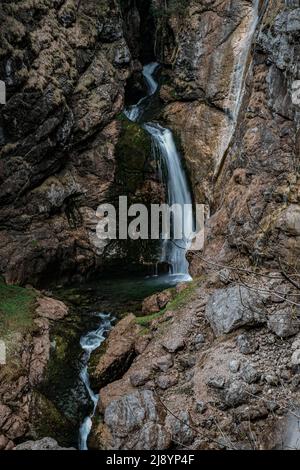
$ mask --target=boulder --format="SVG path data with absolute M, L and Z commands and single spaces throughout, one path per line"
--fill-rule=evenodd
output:
M 151 313 L 156 313 L 163 309 L 173 297 L 172 293 L 169 289 L 164 291 L 146 298 L 143 303 L 142 306 L 142 311 L 144 315 L 153 314 Z
M 14 447 L 14 450 L 44 450 L 42 451 L 49 450 L 75 450 L 75 448 L 66 448 L 60 447 L 56 440 L 50 437 L 46 437 L 40 440 L 34 441 L 33 440 L 25 442 Z
M 50 320 L 58 320 L 63 318 L 68 315 L 69 311 L 67 306 L 62 302 L 58 300 L 43 296 L 37 299 L 38 305 L 36 309 L 36 314 L 41 317 L 46 318 Z
M 296 335 L 300 330 L 300 320 L 297 318 L 293 309 L 288 307 L 289 308 L 282 309 L 271 315 L 268 320 L 268 328 L 274 333 L 278 336 L 282 338 L 287 338 Z
M 122 376 L 128 369 L 136 355 L 135 344 L 141 328 L 140 326 L 136 324 L 136 318 L 133 314 L 129 314 L 117 323 L 117 324 L 111 331 L 105 343 L 104 342 L 105 351 L 103 351 L 103 347 L 101 347 L 92 354 L 89 369 L 91 384 L 95 389 L 100 388 Z
M 206 316 L 215 334 L 220 335 L 229 333 L 234 330 L 244 326 L 255 326 L 266 322 L 266 318 L 263 309 L 262 297 L 255 292 L 244 287 L 236 286 L 216 290 L 210 297 L 206 307 Z

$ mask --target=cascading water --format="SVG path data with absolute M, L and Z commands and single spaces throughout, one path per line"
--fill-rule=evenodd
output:
M 80 377 L 85 386 L 93 405 L 92 413 L 87 416 L 83 421 L 80 427 L 79 434 L 79 450 L 88 450 L 87 441 L 92 425 L 92 419 L 95 413 L 98 401 L 98 395 L 94 393 L 92 389 L 91 389 L 88 371 L 88 363 L 92 352 L 100 346 L 105 339 L 105 335 L 111 328 L 113 319 L 110 314 L 101 313 L 97 315 L 101 320 L 100 326 L 95 330 L 89 332 L 80 338 L 80 344 L 84 352 L 83 361 L 82 359 L 83 366 L 80 373 Z
M 189 240 L 193 230 L 192 198 L 190 193 L 186 176 L 171 131 L 157 124 L 148 123 L 143 126 L 149 133 L 153 140 L 153 145 L 154 151 L 161 160 L 164 167 L 163 176 L 164 182 L 167 189 L 167 202 L 170 207 L 177 204 L 184 210 L 179 214 L 174 213 L 173 227 L 176 231 L 176 226 L 182 233 L 182 237 L 175 241 L 166 239 L 163 243 L 162 250 L 161 261 L 167 263 L 171 266 L 172 274 L 183 274 L 190 278 L 188 271 L 188 263 L 186 259 L 186 251 L 189 246 Z
M 181 211 L 177 212 L 173 212 L 173 231 L 177 229 L 183 233 L 181 237 L 176 239 L 164 240 L 162 244 L 162 252 L 160 261 L 167 263 L 170 267 L 171 274 L 178 275 L 183 275 L 185 280 L 191 280 L 188 270 L 188 263 L 185 255 L 190 243 L 190 237 L 193 231 L 193 221 L 192 198 L 187 179 L 181 162 L 180 155 L 176 147 L 172 133 L 169 129 L 163 127 L 156 123 L 145 123 L 141 125 L 150 135 L 152 140 L 154 156 L 160 163 L 163 168 L 162 174 L 162 178 L 167 190 L 167 202 L 170 207 L 174 205 L 180 205 Z M 160 64 L 154 62 L 144 66 L 143 73 L 148 89 L 148 95 L 140 100 L 137 104 L 130 107 L 125 111 L 125 115 L 134 122 L 138 122 L 150 97 L 155 94 L 158 87 L 158 83 L 155 79 L 154 75 Z

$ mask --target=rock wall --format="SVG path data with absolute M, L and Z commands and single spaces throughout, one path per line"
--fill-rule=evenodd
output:
M 25 0 L 15 2 L 3 1 L 0 7 L 1 25 L 0 71 L 7 88 L 7 105 L 1 106 L 0 125 L 0 229 L 0 270 L 8 282 L 48 282 L 54 277 L 70 278 L 83 276 L 102 266 L 104 257 L 126 259 L 126 249 L 113 247 L 106 256 L 106 245 L 98 242 L 95 236 L 96 219 L 95 211 L 99 204 L 115 200 L 120 189 L 117 175 L 118 163 L 115 147 L 122 129 L 122 121 L 115 119 L 124 108 L 124 89 L 127 79 L 141 68 L 137 38 L 140 33 L 140 17 L 134 1 L 122 1 L 122 11 L 117 1 L 111 0 Z M 156 168 L 151 168 L 151 161 L 146 164 L 144 156 L 139 180 L 133 189 L 141 194 L 146 184 L 144 200 L 157 180 Z M 136 175 L 136 167 L 128 171 Z M 130 38 L 131 53 L 126 39 Z

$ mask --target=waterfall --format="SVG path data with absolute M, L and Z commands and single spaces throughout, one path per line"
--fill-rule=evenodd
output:
M 229 111 L 229 116 L 226 116 L 226 121 L 224 124 L 224 131 L 218 146 L 216 161 L 215 176 L 218 176 L 227 150 L 229 146 L 235 130 L 240 109 L 244 95 L 245 85 L 245 74 L 246 74 L 252 40 L 259 20 L 259 0 L 254 0 L 253 5 L 249 14 L 244 20 L 243 24 L 244 30 L 243 38 L 239 37 L 232 45 L 235 57 L 231 81 L 229 89 L 228 97 L 223 107 Z
M 88 371 L 88 363 L 92 352 L 100 346 L 105 339 L 105 334 L 111 329 L 113 318 L 108 314 L 101 313 L 96 315 L 101 319 L 100 326 L 95 330 L 89 332 L 80 338 L 80 345 L 84 351 L 83 362 L 83 366 L 80 373 L 80 377 L 84 385 L 93 404 L 92 412 L 83 420 L 79 430 L 79 450 L 88 450 L 87 444 L 87 440 L 91 430 L 92 424 L 92 419 L 96 411 L 99 396 L 91 389 Z
M 148 131 L 152 138 L 154 151 L 160 158 L 165 169 L 163 172 L 163 178 L 167 191 L 167 202 L 170 207 L 178 203 L 183 210 L 183 217 L 177 219 L 178 215 L 174 213 L 173 226 L 183 229 L 183 234 L 182 238 L 174 240 L 164 240 L 162 246 L 161 262 L 166 262 L 170 265 L 172 274 L 183 274 L 189 277 L 188 270 L 188 263 L 185 255 L 189 245 L 189 237 L 193 230 L 192 198 L 185 173 L 181 163 L 180 156 L 177 150 L 172 133 L 169 129 L 164 128 L 158 124 L 148 123 L 142 126 Z
M 170 267 L 170 274 L 177 275 L 183 275 L 185 280 L 191 280 L 188 270 L 188 263 L 186 259 L 186 252 L 189 247 L 190 241 L 190 237 L 193 231 L 193 221 L 192 198 L 187 179 L 181 160 L 180 154 L 177 150 L 172 133 L 169 129 L 163 127 L 156 123 L 143 123 L 142 126 L 150 135 L 152 140 L 154 156 L 159 162 L 164 171 L 162 171 L 162 178 L 167 190 L 167 202 L 170 207 L 176 204 L 180 206 L 182 210 L 181 214 L 173 212 L 173 227 L 181 228 L 182 236 L 178 239 L 163 240 L 162 245 L 162 251 L 160 261 L 167 263 Z M 158 83 L 155 79 L 154 75 L 160 64 L 154 62 L 144 66 L 143 73 L 147 86 L 148 92 L 147 96 L 142 98 L 136 105 L 131 106 L 124 111 L 125 115 L 131 120 L 135 122 L 140 122 L 146 104 L 151 96 L 154 95 L 158 88 Z

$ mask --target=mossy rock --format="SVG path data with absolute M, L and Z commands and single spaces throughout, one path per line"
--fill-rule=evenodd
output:
M 11 285 L 6 285 L 5 281 L 0 276 L 0 336 L 4 337 L 12 332 L 25 333 L 30 331 L 33 327 L 34 310 L 35 310 L 37 294 L 35 290 Z
M 57 440 L 58 443 L 62 446 L 70 446 L 76 444 L 77 436 L 74 427 L 74 423 L 70 422 L 58 409 L 53 402 L 46 398 L 42 393 L 35 391 L 33 397 L 33 415 L 30 433 L 34 439 L 39 439 L 50 436 Z
M 147 171 L 147 165 L 151 158 L 151 138 L 147 132 L 139 125 L 121 117 L 120 122 L 121 130 L 118 142 L 116 146 L 116 154 L 118 166 L 117 175 L 117 181 L 122 187 L 125 194 L 134 193 L 143 182 Z

